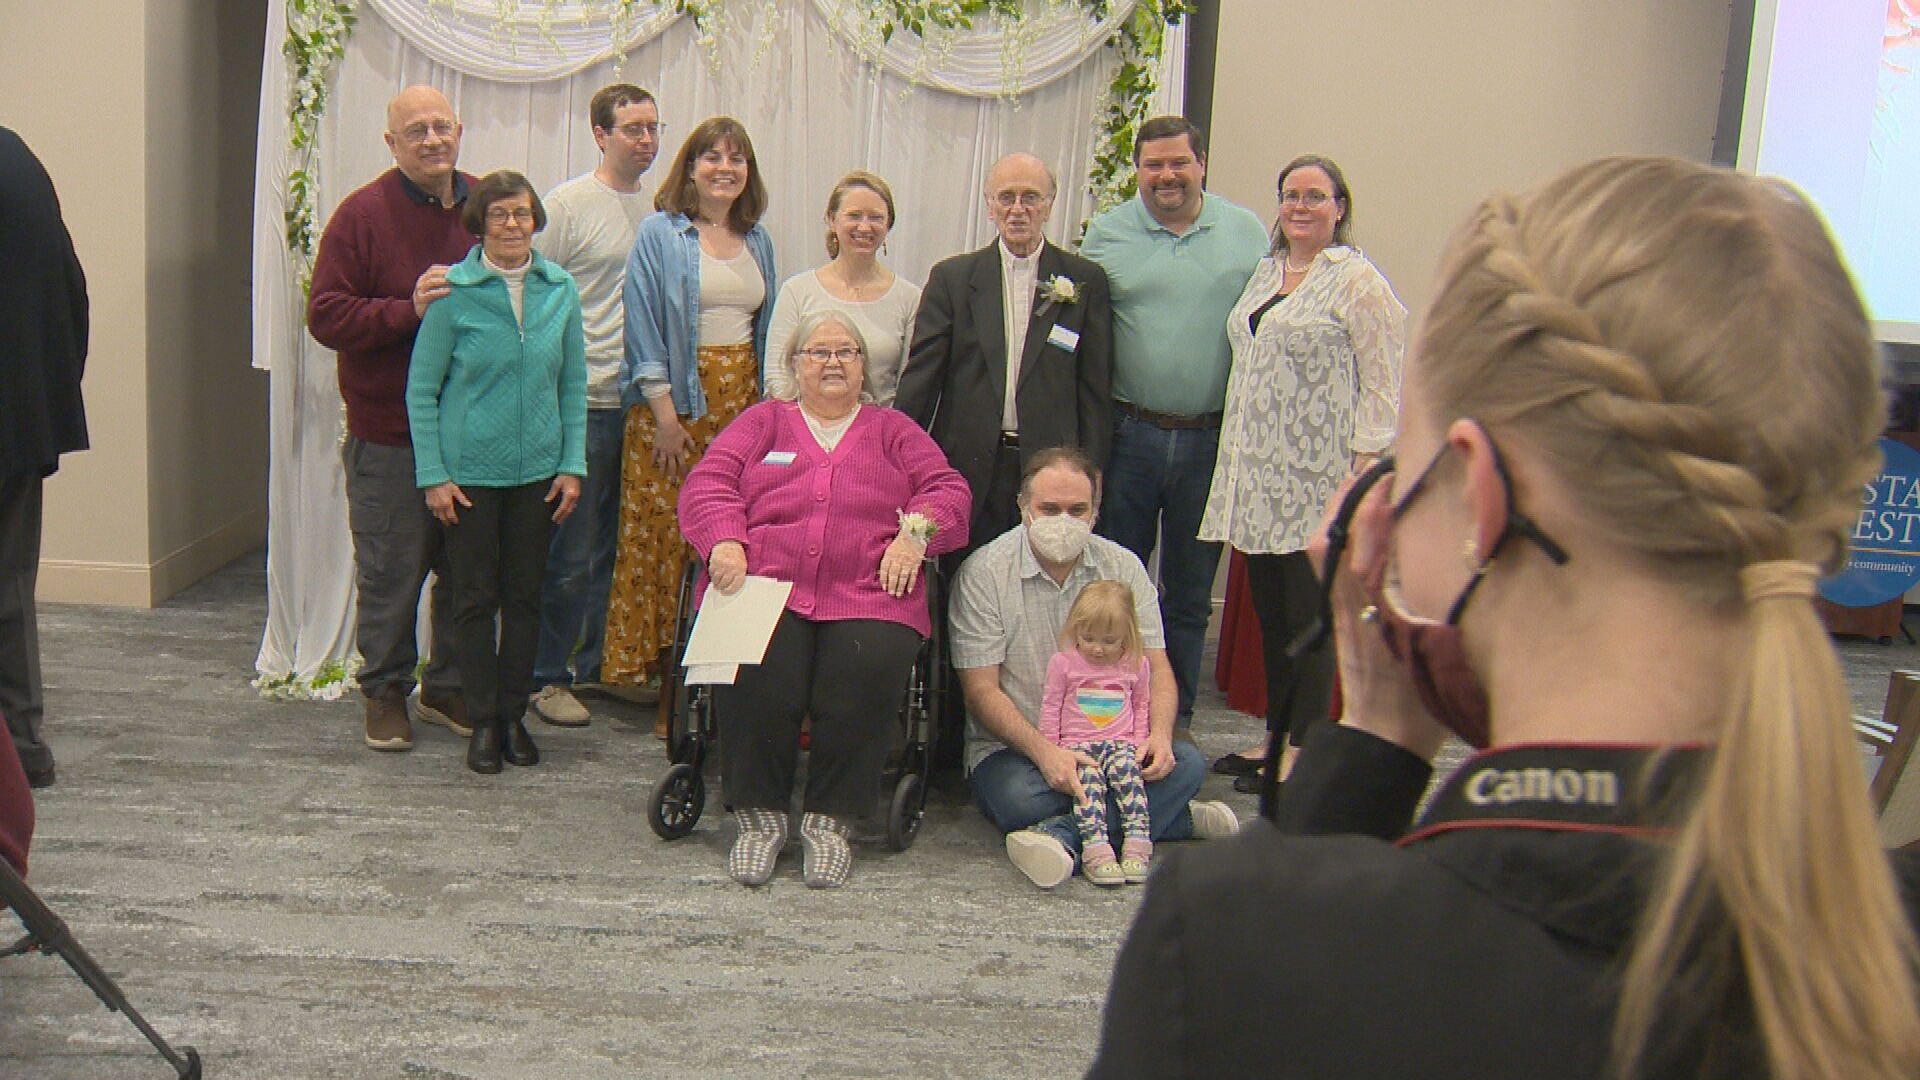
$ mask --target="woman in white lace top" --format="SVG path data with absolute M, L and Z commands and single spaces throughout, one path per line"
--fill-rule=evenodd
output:
M 1279 210 L 1272 254 L 1259 265 L 1229 316 L 1227 327 L 1233 354 L 1220 446 L 1199 538 L 1229 543 L 1246 556 L 1249 588 L 1263 636 L 1269 740 L 1289 735 L 1297 747 L 1310 723 L 1328 715 L 1334 668 L 1332 646 L 1289 660 L 1285 647 L 1317 613 L 1319 585 L 1304 551 L 1309 535 L 1340 481 L 1389 447 L 1395 429 L 1407 312 L 1383 276 L 1350 241 L 1353 208 L 1350 190 L 1338 165 L 1322 156 L 1302 156 L 1279 172 Z M 1215 769 L 1250 778 L 1265 755 L 1265 747 L 1220 758 Z

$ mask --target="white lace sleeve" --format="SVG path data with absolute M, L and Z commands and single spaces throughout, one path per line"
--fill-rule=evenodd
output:
M 1358 388 L 1352 446 L 1353 453 L 1379 453 L 1391 446 L 1396 426 L 1405 342 L 1407 311 L 1382 275 L 1368 262 L 1362 262 L 1362 271 L 1354 276 L 1349 285 L 1351 291 L 1345 306 L 1357 370 Z

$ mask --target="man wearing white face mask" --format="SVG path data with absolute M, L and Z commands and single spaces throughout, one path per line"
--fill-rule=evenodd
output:
M 1076 773 L 1085 756 L 1049 743 L 1037 727 L 1046 670 L 1078 593 L 1091 581 L 1117 580 L 1130 586 L 1151 675 L 1150 735 L 1141 757 L 1154 842 L 1229 835 L 1238 830 L 1237 818 L 1223 803 L 1193 801 L 1207 766 L 1192 743 L 1173 739 L 1177 692 L 1166 652 L 1156 590 L 1139 559 L 1121 545 L 1091 534 L 1099 493 L 1099 471 L 1081 451 L 1064 447 L 1035 453 L 1023 474 L 1018 502 L 1022 523 L 976 551 L 960 569 L 952 588 L 950 648 L 969 714 L 966 757 L 970 788 L 983 814 L 1005 833 L 1009 858 L 1034 884 L 1051 889 L 1072 875 L 1081 841 L 1071 815 L 1074 802 L 1085 797 Z

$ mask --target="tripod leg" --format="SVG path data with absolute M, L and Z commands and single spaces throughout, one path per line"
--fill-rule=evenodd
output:
M 41 951 L 57 954 L 108 1009 L 124 1014 L 184 1080 L 201 1076 L 200 1058 L 192 1047 L 184 1047 L 184 1055 L 175 1051 L 128 1002 L 114 981 L 74 939 L 65 923 L 48 908 L 8 863 L 0 859 L 0 897 L 19 917 L 27 931 L 27 937 L 0 955 L 11 955 L 36 947 Z

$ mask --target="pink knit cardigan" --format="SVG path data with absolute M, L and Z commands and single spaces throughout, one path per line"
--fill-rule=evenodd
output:
M 704 564 L 717 544 L 731 539 L 745 545 L 749 573 L 794 583 L 787 609 L 808 620 L 874 619 L 901 623 L 927 636 L 931 624 L 924 576 L 902 598 L 888 596 L 877 576 L 881 557 L 898 532 L 898 512 L 921 512 L 937 524 L 927 554 L 937 555 L 960 548 L 967 539 L 971 494 L 967 484 L 928 435 L 906 415 L 887 407 L 865 405 L 831 454 L 821 448 L 794 402 L 766 401 L 750 407 L 719 434 L 684 481 L 678 504 L 681 530 Z M 705 593 L 704 573 L 695 595 Z

